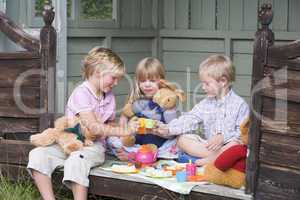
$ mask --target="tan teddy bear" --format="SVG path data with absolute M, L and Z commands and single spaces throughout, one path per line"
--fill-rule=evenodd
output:
M 55 121 L 54 128 L 49 128 L 45 130 L 41 133 L 30 136 L 30 141 L 33 145 L 38 146 L 47 146 L 56 143 L 61 146 L 63 150 L 66 154 L 70 154 L 71 152 L 76 151 L 80 149 L 84 146 L 88 146 L 93 144 L 93 142 L 97 137 L 92 133 L 84 126 L 83 126 L 78 117 L 73 118 L 69 118 L 64 116 L 59 118 Z
M 218 156 L 214 163 L 207 164 L 204 169 L 204 178 L 208 181 L 216 184 L 229 186 L 235 188 L 240 188 L 245 185 L 245 171 L 246 165 L 247 149 L 249 129 L 250 119 L 246 119 L 240 126 L 241 133 L 241 137 L 243 144 L 238 144 L 231 147 L 226 150 Z
M 152 100 L 143 99 L 137 100 L 133 103 L 128 103 L 124 106 L 123 111 L 123 115 L 132 120 L 138 120 L 137 117 L 141 117 L 155 120 L 156 121 L 165 121 L 167 124 L 171 120 L 177 117 L 176 110 L 171 110 L 176 107 L 178 98 L 183 103 L 186 99 L 185 92 L 179 89 L 173 84 L 167 81 L 168 80 L 161 79 L 159 83 L 160 88 L 157 93 L 153 96 Z M 129 147 L 135 144 L 135 136 L 128 136 L 121 138 L 123 145 Z M 155 103 L 156 107 L 152 105 Z

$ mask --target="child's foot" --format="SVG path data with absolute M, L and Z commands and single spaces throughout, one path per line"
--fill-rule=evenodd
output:
M 196 165 L 199 166 L 205 166 L 203 165 L 207 164 L 207 159 L 202 159 L 204 158 L 201 159 L 197 159 L 195 162 Z
M 214 161 L 214 157 L 205 157 L 207 158 L 197 159 L 195 162 L 195 164 L 198 166 L 203 166 L 209 163 L 215 162 Z
M 122 148 L 116 150 L 116 154 L 119 160 L 120 159 L 122 161 L 128 161 L 129 159 L 128 153 Z

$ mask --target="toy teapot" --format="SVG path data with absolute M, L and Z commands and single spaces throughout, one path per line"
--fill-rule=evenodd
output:
M 133 152 L 129 154 L 129 160 L 135 163 L 146 164 L 151 164 L 155 162 L 156 162 L 157 156 L 158 151 L 156 145 L 152 144 L 149 144 L 145 145 L 141 145 L 141 146 L 137 152 Z

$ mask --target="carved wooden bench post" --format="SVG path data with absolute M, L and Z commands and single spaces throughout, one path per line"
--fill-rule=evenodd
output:
M 254 115 L 253 110 L 257 113 L 261 113 L 261 109 L 262 105 L 260 93 L 259 91 L 254 91 L 255 87 L 259 81 L 263 78 L 263 70 L 267 60 L 266 58 L 267 56 L 268 47 L 274 43 L 274 36 L 273 32 L 269 28 L 269 26 L 272 21 L 273 15 L 272 8 L 270 4 L 264 4 L 261 8 L 258 13 L 258 19 L 261 24 L 261 28 L 256 32 L 254 40 L 253 57 L 252 81 L 251 96 L 251 121 L 252 125 L 250 129 L 249 142 L 249 147 L 250 153 L 247 162 L 247 182 L 246 193 L 254 193 L 257 181 L 258 159 L 259 149 L 260 133 L 259 128 L 261 125 L 261 119 Z
M 56 81 L 56 41 L 57 37 L 56 35 L 56 31 L 52 25 L 54 18 L 55 14 L 53 10 L 53 7 L 49 5 L 44 5 L 43 18 L 45 25 L 40 32 L 40 36 L 41 48 L 40 50 L 42 62 L 41 64 L 41 68 L 46 75 L 41 79 L 41 88 L 40 95 L 41 93 L 40 103 L 40 107 L 45 109 L 42 109 L 44 113 L 41 114 L 40 121 L 40 125 L 39 129 L 41 131 L 53 125 L 52 121 L 53 123 L 55 112 L 55 105 L 56 97 L 55 99 Z

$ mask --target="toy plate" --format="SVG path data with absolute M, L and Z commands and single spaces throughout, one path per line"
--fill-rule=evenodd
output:
M 171 171 L 167 171 L 160 169 L 155 169 L 151 168 L 153 169 L 146 169 L 143 174 L 148 177 L 155 178 L 169 178 L 173 176 Z
M 130 166 L 126 165 L 114 165 L 111 167 L 111 171 L 117 173 L 123 174 L 127 174 L 138 173 L 138 169 L 136 169 L 134 165 Z

